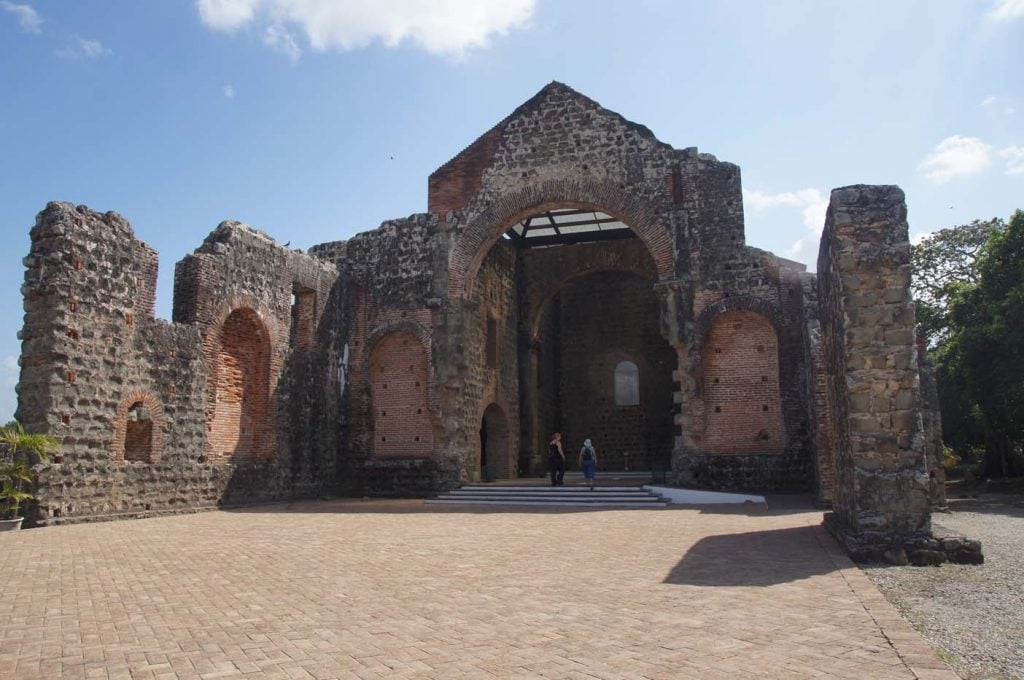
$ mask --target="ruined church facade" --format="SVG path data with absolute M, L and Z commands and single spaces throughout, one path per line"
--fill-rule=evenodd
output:
M 36 219 L 25 279 L 25 319 L 17 417 L 28 429 L 60 437 L 62 452 L 40 475 L 38 522 L 51 523 L 187 511 L 224 505 L 329 495 L 425 495 L 473 481 L 543 474 L 551 432 L 563 431 L 571 461 L 585 436 L 597 442 L 604 470 L 653 470 L 679 485 L 722 490 L 809 491 L 834 508 L 834 528 L 852 551 L 930 537 L 929 506 L 938 501 L 933 480 L 938 454 L 924 424 L 938 422 L 922 396 L 914 329 L 905 202 L 898 187 L 857 185 L 833 191 L 816 272 L 746 244 L 739 167 L 692 148 L 678 150 L 563 84 L 551 83 L 429 177 L 427 211 L 301 253 L 244 224 L 225 221 L 176 266 L 172 322 L 154 318 L 157 256 L 119 215 L 53 202 Z

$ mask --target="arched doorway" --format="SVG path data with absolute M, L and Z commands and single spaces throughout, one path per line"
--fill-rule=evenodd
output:
M 267 434 L 272 425 L 268 421 L 270 394 L 270 344 L 268 332 L 258 314 L 250 308 L 239 308 L 231 312 L 222 325 L 216 356 L 214 402 L 213 415 L 209 433 L 211 457 L 222 461 L 239 462 L 271 456 Z
M 480 456 L 479 461 L 480 479 L 484 481 L 491 481 L 495 479 L 514 477 L 516 473 L 516 465 L 510 450 L 510 444 L 508 420 L 503 410 L 496 404 L 492 403 L 484 412 L 481 419 L 480 436 Z
M 471 378 L 479 377 L 478 394 L 500 395 L 512 408 L 513 437 L 526 474 L 539 474 L 546 465 L 546 443 L 553 431 L 562 431 L 570 465 L 584 438 L 592 438 L 601 452 L 602 468 L 611 470 L 663 468 L 669 464 L 675 439 L 673 371 L 678 369 L 679 355 L 663 335 L 662 306 L 655 289 L 662 271 L 649 246 L 650 227 L 642 233 L 599 207 L 570 202 L 542 205 L 519 213 L 482 257 L 467 290 L 469 305 L 465 325 L 474 335 L 467 344 Z M 492 361 L 491 319 L 498 320 L 499 362 Z M 616 392 L 616 385 L 628 379 L 635 390 L 626 399 Z M 484 439 L 486 428 L 481 422 L 481 451 L 487 452 Z

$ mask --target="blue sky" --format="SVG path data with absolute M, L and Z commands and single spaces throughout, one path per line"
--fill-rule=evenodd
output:
M 13 414 L 22 309 L 19 289 L 34 216 L 52 199 L 120 212 L 161 256 L 157 315 L 170 316 L 174 264 L 223 219 L 240 219 L 297 248 L 348 237 L 388 219 L 426 210 L 427 175 L 552 80 L 562 81 L 655 133 L 676 148 L 695 146 L 742 167 L 748 243 L 812 264 L 829 189 L 852 183 L 898 183 L 907 192 L 912 235 L 981 218 L 1006 217 L 1024 201 L 1024 0 L 925 1 L 737 0 L 615 2 L 600 0 L 198 0 L 71 2 L 64 0 L 0 0 L 0 227 L 6 240 L 0 259 L 0 423 Z

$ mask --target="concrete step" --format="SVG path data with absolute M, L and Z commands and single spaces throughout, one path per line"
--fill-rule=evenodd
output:
M 430 504 L 452 504 L 575 507 L 588 508 L 615 508 L 667 507 L 668 501 L 650 490 L 635 486 L 619 487 L 552 487 L 538 486 L 468 485 L 425 501 Z
M 577 501 L 543 500 L 520 500 L 502 499 L 498 500 L 466 499 L 461 498 L 444 500 L 435 498 L 424 500 L 426 504 L 470 505 L 534 507 L 570 507 L 582 509 L 607 508 L 664 508 L 669 506 L 666 502 L 643 503 L 628 501 L 598 501 L 591 503 L 585 503 Z
M 575 486 L 519 485 L 470 484 L 459 487 L 458 492 L 475 492 L 479 491 L 520 493 L 525 492 L 548 493 L 631 493 L 650 494 L 641 486 L 596 486 L 592 488 L 584 485 Z

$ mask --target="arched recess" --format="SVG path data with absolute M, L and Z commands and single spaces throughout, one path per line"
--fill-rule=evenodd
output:
M 515 477 L 516 472 L 516 462 L 513 456 L 508 420 L 504 410 L 496 403 L 492 403 L 484 410 L 481 420 L 480 438 L 481 442 L 479 461 L 480 477 L 484 480 Z
M 385 322 L 377 326 L 367 335 L 360 361 L 363 367 L 370 366 L 373 355 L 382 339 L 397 333 L 404 333 L 414 336 L 419 342 L 423 350 L 427 366 L 426 391 L 427 404 L 432 413 L 437 411 L 437 398 L 433 367 L 433 358 L 431 333 L 422 323 L 409 319 L 399 319 Z
M 484 210 L 472 218 L 461 234 L 449 260 L 449 296 L 453 298 L 467 298 L 471 292 L 480 266 L 493 245 L 513 224 L 529 216 L 549 209 L 569 207 L 601 211 L 613 216 L 629 226 L 645 244 L 654 259 L 659 281 L 674 278 L 673 243 L 670 231 L 648 201 L 634 192 L 628 192 L 615 183 L 580 178 L 552 180 L 533 184 L 505 195 L 489 204 Z
M 220 326 L 215 349 L 213 404 L 213 412 L 209 429 L 209 449 L 211 458 L 225 462 L 237 462 L 272 457 L 270 410 L 270 375 L 271 345 L 269 332 L 257 312 L 250 308 L 243 307 L 232 310 Z
M 784 449 L 784 434 L 781 408 L 777 330 L 767 318 L 749 309 L 732 309 L 713 316 L 702 343 L 703 351 L 701 362 L 701 394 L 704 410 L 704 425 L 700 446 L 701 452 L 713 454 L 777 453 Z
M 115 431 L 110 450 L 112 459 L 117 462 L 137 462 L 154 463 L 159 461 L 164 445 L 164 431 L 166 422 L 161 402 L 152 394 L 143 390 L 136 390 L 127 393 L 122 399 L 115 414 Z
M 712 325 L 720 315 L 730 311 L 745 310 L 753 312 L 767 320 L 773 327 L 777 335 L 782 327 L 782 318 L 780 309 L 772 302 L 750 295 L 735 295 L 718 300 L 706 306 L 695 321 L 693 343 L 691 355 L 695 355 L 699 359 L 709 331 Z
M 369 373 L 373 419 L 373 451 L 376 456 L 418 458 L 429 457 L 433 452 L 433 431 L 428 404 L 428 361 L 424 345 L 417 336 L 406 330 L 398 330 L 384 335 L 377 340 L 370 356 Z

